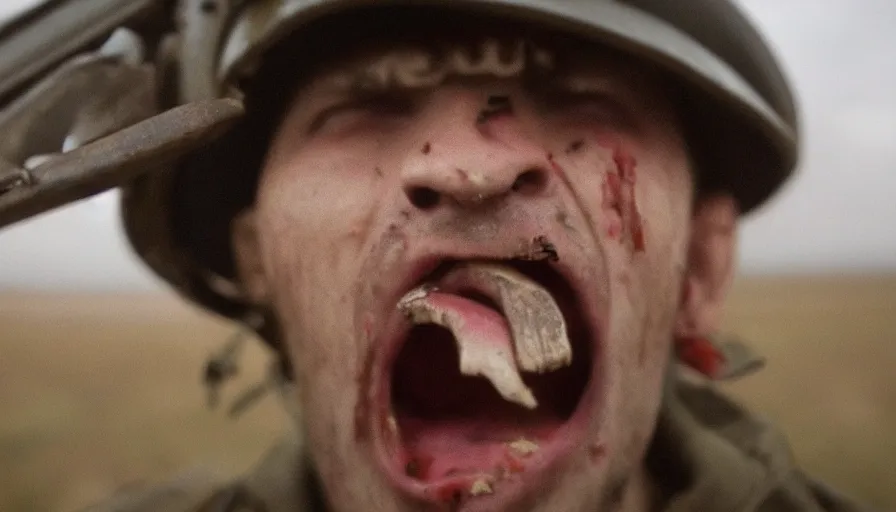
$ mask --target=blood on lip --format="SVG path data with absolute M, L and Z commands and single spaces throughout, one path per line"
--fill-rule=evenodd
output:
M 504 457 L 506 464 L 506 468 L 508 472 L 515 473 L 519 473 L 524 472 L 526 468 L 524 462 L 508 448 L 504 453 Z
M 591 444 L 588 448 L 589 457 L 594 464 L 604 457 L 606 453 L 606 449 L 602 442 L 596 442 Z
M 458 502 L 461 500 L 465 488 L 460 482 L 454 481 L 448 484 L 437 486 L 430 490 L 431 495 L 438 501 L 449 503 Z
M 446 481 L 427 486 L 424 492 L 435 500 L 444 503 L 452 503 L 456 504 L 471 494 L 471 490 L 474 484 L 483 477 L 480 475 L 464 475 L 451 478 Z

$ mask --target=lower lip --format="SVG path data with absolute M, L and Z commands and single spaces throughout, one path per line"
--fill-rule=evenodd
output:
M 534 489 L 539 482 L 543 482 L 545 473 L 567 460 L 575 451 L 585 446 L 584 438 L 588 428 L 594 420 L 593 415 L 600 407 L 598 391 L 601 372 L 599 366 L 598 344 L 594 343 L 591 374 L 578 406 L 573 415 L 545 438 L 538 439 L 539 448 L 537 457 L 521 461 L 519 466 L 509 468 L 514 478 L 495 481 L 491 492 L 474 496 L 470 492 L 474 482 L 482 476 L 474 474 L 447 477 L 424 481 L 408 476 L 405 467 L 408 457 L 400 441 L 394 434 L 396 426 L 390 426 L 391 382 L 390 376 L 394 362 L 401 347 L 400 343 L 376 344 L 372 346 L 387 347 L 393 350 L 381 356 L 380 375 L 373 371 L 366 385 L 377 383 L 369 397 L 368 417 L 366 423 L 372 434 L 372 446 L 375 462 L 392 486 L 411 500 L 437 505 L 456 502 L 459 496 L 464 502 L 494 503 L 522 493 L 527 489 Z M 391 330 L 394 339 L 403 339 L 408 333 L 406 326 Z

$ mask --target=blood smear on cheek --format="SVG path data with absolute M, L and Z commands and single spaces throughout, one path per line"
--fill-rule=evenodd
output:
M 604 445 L 599 442 L 591 444 L 588 448 L 588 452 L 592 463 L 596 463 L 603 459 L 606 454 L 606 449 Z
M 603 205 L 605 209 L 612 209 L 621 214 L 619 199 L 621 190 L 621 182 L 618 174 L 611 172 L 607 172 L 604 177 L 604 181 L 602 185 L 603 201 Z
M 613 152 L 613 159 L 619 173 L 623 179 L 629 180 L 629 178 L 633 184 L 635 177 L 634 172 L 636 162 L 633 156 L 624 150 L 617 144 Z
M 604 175 L 604 180 L 602 184 L 603 204 L 603 208 L 607 215 L 607 236 L 612 239 L 617 239 L 621 236 L 622 228 L 620 219 L 622 214 L 619 201 L 620 195 L 621 183 L 618 175 L 613 172 L 609 172 Z
M 620 238 L 622 231 L 622 226 L 620 222 L 618 222 L 614 219 L 609 222 L 607 228 L 607 236 L 611 239 L 615 240 Z
M 643 224 L 639 212 L 635 212 L 637 219 L 633 221 L 632 230 L 632 239 L 634 250 L 637 252 L 644 252 L 646 247 L 643 229 Z
M 636 175 L 636 162 L 633 156 L 619 146 L 615 147 L 613 155 L 613 160 L 616 165 L 619 177 L 621 179 L 619 199 L 621 203 L 620 207 L 622 212 L 623 224 L 626 236 L 631 242 L 633 252 L 642 252 L 646 249 L 642 218 L 639 212 L 635 193 Z
M 365 337 L 368 342 L 371 341 L 372 334 L 373 318 L 372 313 L 365 313 L 363 321 L 363 329 Z
M 565 179 L 565 174 L 563 168 L 555 161 L 552 153 L 548 152 L 546 157 L 552 170 L 556 173 L 564 177 Z

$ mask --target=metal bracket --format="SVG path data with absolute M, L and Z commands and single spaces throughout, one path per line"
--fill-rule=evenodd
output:
M 181 70 L 179 74 L 180 96 L 183 101 L 195 101 L 220 97 L 220 92 L 217 87 L 218 57 L 225 30 L 238 3 L 233 0 L 182 0 L 181 9 L 182 24 L 181 29 L 181 46 L 179 52 L 181 65 L 189 66 L 189 69 Z
M 158 114 L 154 66 L 143 63 L 144 53 L 143 43 L 137 35 L 125 29 L 118 29 L 98 51 L 73 57 L 43 79 L 0 113 L 0 185 L 0 228 L 56 207 L 85 198 L 123 184 L 143 172 L 159 168 L 217 136 L 243 113 L 242 104 L 234 100 L 210 100 L 193 103 Z
M 35 181 L 34 176 L 26 169 L 17 168 L 6 162 L 0 163 L 0 195 L 19 187 L 32 185 Z
M 172 109 L 72 151 L 60 154 L 29 171 L 31 186 L 15 186 L 0 195 L 0 228 L 46 211 L 99 193 L 126 183 L 142 173 L 161 168 L 218 137 L 243 114 L 243 105 L 232 98 L 193 103 Z

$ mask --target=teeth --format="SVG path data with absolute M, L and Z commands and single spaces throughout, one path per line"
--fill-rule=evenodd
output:
M 488 290 L 483 290 L 498 301 L 509 324 L 512 334 L 517 362 L 523 371 L 538 373 L 546 373 L 569 365 L 572 360 L 572 351 L 561 311 L 551 296 L 544 288 L 513 269 L 494 264 L 471 264 L 460 267 L 445 277 L 446 285 L 453 280 L 473 280 Z
M 424 284 L 410 291 L 399 301 L 398 306 L 399 310 L 405 311 L 413 302 L 424 299 L 432 292 L 438 290 L 433 284 Z
M 489 379 L 497 391 L 506 399 L 530 409 L 535 409 L 538 405 L 531 390 L 524 384 L 517 370 L 511 353 L 502 349 L 489 347 L 487 344 L 458 342 L 462 345 L 460 356 L 461 373 L 468 375 L 481 375 Z
M 509 448 L 519 455 L 525 457 L 529 456 L 536 452 L 540 448 L 538 444 L 534 442 L 528 440 L 524 438 L 521 438 L 508 444 Z
M 476 480 L 472 485 L 469 493 L 473 496 L 477 496 L 485 494 L 489 494 L 493 493 L 493 489 L 488 479 L 483 477 Z
M 412 291 L 401 300 L 398 307 L 415 324 L 435 324 L 449 329 L 457 343 L 460 359 L 460 370 L 462 374 L 470 376 L 481 376 L 487 378 L 499 394 L 505 399 L 530 409 L 535 409 L 538 405 L 530 389 L 526 387 L 517 371 L 510 348 L 495 343 L 493 339 L 486 339 L 482 332 L 470 328 L 461 314 L 452 309 L 441 307 L 429 300 L 430 289 L 423 290 L 419 288 Z
M 389 431 L 393 436 L 398 436 L 398 426 L 397 421 L 394 414 L 390 414 L 387 419 L 387 423 Z

